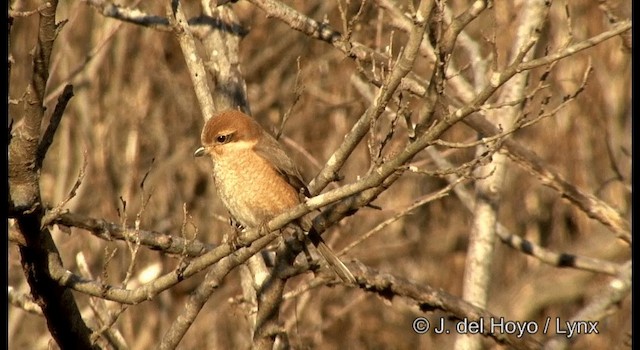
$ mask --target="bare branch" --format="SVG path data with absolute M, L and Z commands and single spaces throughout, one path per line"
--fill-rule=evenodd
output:
M 604 260 L 562 252 L 558 253 L 527 240 L 509 231 L 505 226 L 498 222 L 496 226 L 496 234 L 502 242 L 512 248 L 520 251 L 525 254 L 532 256 L 547 264 L 561 268 L 574 268 L 603 274 L 614 275 L 620 271 L 621 267 L 617 264 Z M 475 206 L 475 201 L 474 196 L 462 186 L 456 186 L 453 190 L 459 198 L 461 203 L 471 212 Z M 440 167 L 451 167 L 452 165 L 434 149 L 427 149 L 428 153 Z M 456 175 L 452 174 L 446 176 L 447 180 L 452 184 L 460 180 Z
M 402 55 L 396 63 L 384 84 L 380 89 L 374 103 L 365 113 L 352 128 L 350 132 L 345 136 L 344 141 L 341 145 L 333 154 L 327 162 L 327 164 L 309 185 L 310 193 L 318 193 L 330 182 L 337 178 L 337 173 L 347 159 L 370 128 L 372 123 L 380 116 L 398 87 L 403 77 L 412 69 L 426 26 L 426 18 L 431 9 L 426 6 L 426 1 L 422 1 L 418 14 L 415 17 L 422 21 L 417 23 L 411 32 L 405 48 Z
M 37 150 L 37 156 L 38 168 L 40 168 L 47 152 L 52 142 L 69 100 L 73 97 L 73 85 L 65 85 L 63 92 L 58 98 L 58 102 L 51 117 L 49 125 L 43 135 Z
M 570 56 L 584 50 L 595 46 L 609 39 L 622 34 L 630 30 L 632 25 L 630 20 L 625 20 L 614 25 L 611 30 L 601 33 L 591 38 L 582 41 L 547 56 L 525 62 L 524 62 L 517 68 L 521 71 L 528 70 L 538 67 L 543 66 Z
M 180 256 L 185 255 L 191 257 L 199 256 L 213 249 L 213 245 L 203 243 L 197 240 L 190 240 L 175 236 L 151 231 L 139 230 L 137 239 L 139 239 L 141 244 L 146 246 L 153 250 L 159 250 L 169 254 Z M 123 228 L 121 225 L 101 219 L 96 219 L 73 213 L 62 213 L 53 219 L 51 223 L 71 227 L 75 227 L 87 230 L 99 238 L 109 241 L 114 239 L 119 240 L 133 240 L 135 236 L 129 232 L 133 228 Z
M 505 160 L 506 156 L 502 154 L 496 154 L 488 164 L 479 166 L 476 170 L 476 175 L 488 177 L 475 182 L 475 203 L 473 211 L 473 219 L 465 263 L 465 268 L 463 280 L 462 295 L 465 300 L 479 307 L 486 307 L 488 300 L 490 285 L 494 278 L 491 269 L 494 258 L 494 251 L 498 218 L 498 213 L 507 172 L 507 168 Z M 515 40 L 511 49 L 522 60 L 528 60 L 534 55 L 533 47 L 528 44 L 532 42 L 538 43 L 545 22 L 548 15 L 551 4 L 540 2 L 530 1 L 525 3 L 529 11 L 522 13 Z M 498 96 L 498 103 L 525 98 L 525 88 L 529 71 L 515 76 L 504 85 Z M 491 111 L 490 116 L 499 124 L 510 128 L 517 124 L 518 116 L 524 106 L 519 105 Z M 481 349 L 480 339 L 467 334 L 457 335 L 455 349 Z M 486 148 L 481 144 L 476 150 L 476 154 L 486 153 Z
M 92 340 L 94 341 L 101 337 L 102 337 L 117 349 L 122 350 L 129 349 L 124 338 L 117 328 L 113 327 L 118 318 L 126 309 L 125 305 L 118 305 L 115 310 L 109 308 L 105 300 L 98 298 L 90 298 L 89 303 L 94 315 L 94 317 L 102 326 L 92 334 Z M 85 255 L 81 252 L 76 255 L 76 262 L 82 276 L 88 279 L 92 279 L 93 277 L 86 260 Z
M 366 290 L 377 294 L 384 299 L 391 300 L 397 296 L 408 299 L 414 303 L 423 312 L 429 312 L 435 310 L 442 310 L 456 319 L 462 320 L 497 319 L 497 317 L 491 314 L 485 309 L 477 307 L 439 289 L 424 285 L 419 285 L 393 275 L 379 272 L 359 264 L 356 269 L 352 263 L 349 267 L 359 281 L 364 281 L 360 284 Z M 517 337 L 513 334 L 489 332 L 487 327 L 481 335 L 493 338 L 499 343 L 508 345 L 516 349 L 540 349 L 540 342 L 528 333 L 521 337 Z
M 178 345 L 204 305 L 211 295 L 221 284 L 224 277 L 233 269 L 259 251 L 272 241 L 278 233 L 273 233 L 252 243 L 247 251 L 250 254 L 243 254 L 241 249 L 210 268 L 204 280 L 191 295 L 185 306 L 185 310 L 173 323 L 170 328 L 165 334 L 160 344 L 160 350 L 174 349 Z M 271 329 L 264 329 L 265 315 L 277 317 L 279 303 L 264 305 L 265 301 L 270 302 L 275 298 L 280 300 L 285 281 L 277 277 L 278 271 L 277 267 L 268 280 L 264 282 L 258 294 L 258 314 L 254 340 L 267 337 L 272 340 L 267 342 L 272 344 L 276 334 L 271 334 Z M 258 232 L 261 230 L 252 230 L 251 232 Z M 264 346 L 253 344 L 259 348 Z M 288 257 L 293 260 L 295 255 Z M 256 344 L 266 344 L 261 341 Z M 292 262 L 288 261 L 287 266 Z
M 44 316 L 40 307 L 33 299 L 29 294 L 21 293 L 17 291 L 12 287 L 8 285 L 8 302 L 12 305 L 30 313 L 42 316 Z
M 426 28 L 426 19 L 431 9 L 432 2 L 423 1 L 416 16 L 418 21 L 412 30 L 402 57 L 396 62 L 391 73 L 380 89 L 374 105 L 368 109 L 345 137 L 344 141 L 328 160 L 327 164 L 309 185 L 310 193 L 319 193 L 330 182 L 338 179 L 338 171 L 368 131 L 372 121 L 378 118 L 395 92 L 403 77 L 407 75 L 412 68 L 415 59 Z M 270 15 L 282 20 L 293 28 L 301 31 L 311 37 L 331 43 L 342 51 L 356 57 L 362 57 L 368 54 L 358 54 L 357 50 L 362 46 L 357 44 L 340 40 L 341 34 L 328 27 L 328 25 L 319 23 L 298 13 L 298 12 L 279 2 L 271 0 L 252 0 L 251 2 Z
M 431 194 L 422 197 L 415 200 L 413 204 L 399 211 L 394 215 L 360 236 L 360 238 L 341 250 L 337 255 L 342 255 L 355 247 L 375 234 L 381 231 L 386 227 L 395 222 L 401 218 L 411 214 L 415 209 L 426 204 L 447 196 L 455 186 L 464 181 L 464 179 L 462 178 L 457 181 L 448 185 L 440 190 Z
M 64 210 L 64 208 L 69 201 L 76 196 L 76 192 L 80 186 L 84 178 L 88 162 L 86 150 L 83 155 L 83 163 L 82 165 L 76 181 L 66 198 L 54 208 L 46 213 L 43 217 L 41 221 L 41 228 L 45 228 L 51 224 L 55 218 L 59 217 Z
M 542 183 L 558 191 L 561 195 L 569 200 L 591 218 L 597 220 L 608 227 L 615 233 L 617 237 L 628 243 L 631 243 L 630 224 L 619 212 L 600 199 L 590 194 L 585 193 L 583 190 L 566 181 L 563 176 L 551 169 L 549 165 L 532 151 L 524 147 L 514 140 L 506 139 L 504 145 L 510 158 L 522 167 L 538 177 Z M 485 135 L 491 135 L 499 132 L 495 126 L 480 116 L 474 115 L 464 120 L 465 123 Z
M 41 163 L 38 158 L 40 131 L 45 110 L 43 100 L 49 75 L 49 64 L 54 42 L 61 24 L 54 21 L 58 2 L 51 0 L 49 6 L 40 12 L 37 38 L 38 42 L 33 52 L 33 63 L 31 79 L 27 87 L 23 102 L 24 112 L 21 125 L 12 132 L 9 145 L 9 213 L 17 218 L 18 230 L 25 244 L 19 247 L 22 267 L 35 302 L 42 308 L 50 333 L 61 348 L 70 348 L 93 349 L 97 347 L 90 340 L 91 331 L 82 319 L 74 297 L 69 290 L 56 284 L 52 274 L 51 265 L 62 265 L 60 255 L 48 229 L 41 229 L 40 223 L 44 214 L 40 193 L 40 171 Z M 60 103 L 61 108 L 66 103 Z
M 569 324 L 587 324 L 589 327 L 584 331 L 590 333 L 597 332 L 599 321 L 605 318 L 611 314 L 611 310 L 617 308 L 620 303 L 628 296 L 631 290 L 632 264 L 630 260 L 624 264 L 624 268 L 619 272 L 615 279 L 612 279 L 603 290 L 581 310 L 570 319 L 566 321 Z M 550 339 L 545 343 L 544 349 L 555 350 L 566 349 L 572 339 L 565 336 L 556 335 Z
M 219 6 L 205 11 L 208 15 L 195 18 L 189 21 L 189 27 L 205 48 L 204 66 L 212 80 L 211 92 L 216 110 L 237 109 L 251 116 L 251 111 L 247 95 L 245 81 L 240 69 L 240 60 L 239 55 L 241 38 L 246 34 L 246 30 L 243 28 L 233 10 L 227 6 Z
M 103 0 L 82 0 L 91 6 L 95 8 L 104 16 L 147 27 L 162 31 L 171 31 L 169 24 L 169 20 L 165 17 L 147 14 L 140 10 L 135 8 L 131 8 L 119 5 Z
M 186 18 L 183 12 L 181 3 L 177 0 L 172 0 L 167 6 L 167 15 L 171 27 L 178 40 L 189 71 L 190 75 L 199 104 L 203 119 L 208 121 L 214 114 L 216 108 L 209 89 L 206 78 L 206 71 L 202 60 L 197 53 L 195 42 L 192 35 Z
M 180 282 L 185 279 L 222 260 L 225 262 L 219 264 L 219 271 L 225 275 L 233 268 L 238 266 L 265 247 L 275 239 L 278 234 L 272 233 L 262 237 L 254 230 L 251 234 L 244 238 L 244 243 L 239 243 L 243 248 L 237 249 L 228 245 L 220 246 L 180 266 L 175 270 L 165 274 L 154 280 L 134 289 L 126 289 L 107 285 L 101 282 L 87 280 L 57 265 L 52 266 L 52 274 L 59 284 L 89 295 L 127 304 L 137 304 L 151 299 L 156 295 Z
M 26 11 L 20 11 L 14 10 L 10 8 L 9 11 L 9 16 L 12 17 L 27 17 L 43 11 L 52 7 L 54 5 L 50 4 L 52 3 L 46 2 L 35 9 Z

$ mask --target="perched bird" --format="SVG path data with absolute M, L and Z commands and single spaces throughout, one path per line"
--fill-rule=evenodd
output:
M 278 215 L 300 203 L 302 195 L 309 196 L 309 192 L 296 165 L 286 153 L 278 141 L 259 125 L 254 119 L 239 111 L 227 110 L 218 113 L 208 120 L 203 129 L 201 136 L 202 146 L 195 151 L 194 157 L 209 155 L 213 162 L 213 177 L 218 195 L 235 221 L 246 228 L 258 227 Z M 309 219 L 304 217 L 293 222 L 294 226 L 306 232 L 309 239 L 339 277 L 346 283 L 355 283 L 354 276 L 325 243 L 321 236 L 313 229 Z

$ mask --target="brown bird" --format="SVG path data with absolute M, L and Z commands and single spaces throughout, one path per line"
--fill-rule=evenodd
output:
M 208 154 L 213 161 L 213 177 L 218 195 L 233 218 L 245 228 L 257 227 L 266 223 L 272 218 L 301 203 L 301 195 L 310 195 L 297 167 L 276 139 L 260 126 L 254 119 L 239 111 L 227 110 L 218 113 L 208 120 L 203 129 L 201 136 L 202 146 L 195 151 L 194 156 L 199 157 Z M 330 266 L 345 283 L 355 283 L 354 276 L 325 243 L 321 236 L 313 229 L 309 219 L 303 216 L 292 224 L 308 233 L 306 235 Z

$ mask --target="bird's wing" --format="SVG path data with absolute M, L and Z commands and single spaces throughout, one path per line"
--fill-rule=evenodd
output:
M 308 197 L 311 197 L 310 193 L 298 169 L 293 161 L 286 153 L 276 139 L 269 134 L 265 132 L 264 142 L 259 143 L 255 147 L 256 153 L 273 165 L 276 171 L 290 184 L 304 195 Z

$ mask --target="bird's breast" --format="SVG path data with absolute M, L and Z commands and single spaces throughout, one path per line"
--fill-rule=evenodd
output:
M 298 192 L 263 158 L 251 151 L 228 152 L 214 162 L 214 169 L 213 174 L 217 192 L 224 205 L 233 217 L 245 227 L 255 227 L 264 223 L 291 207 L 297 205 L 300 201 Z

